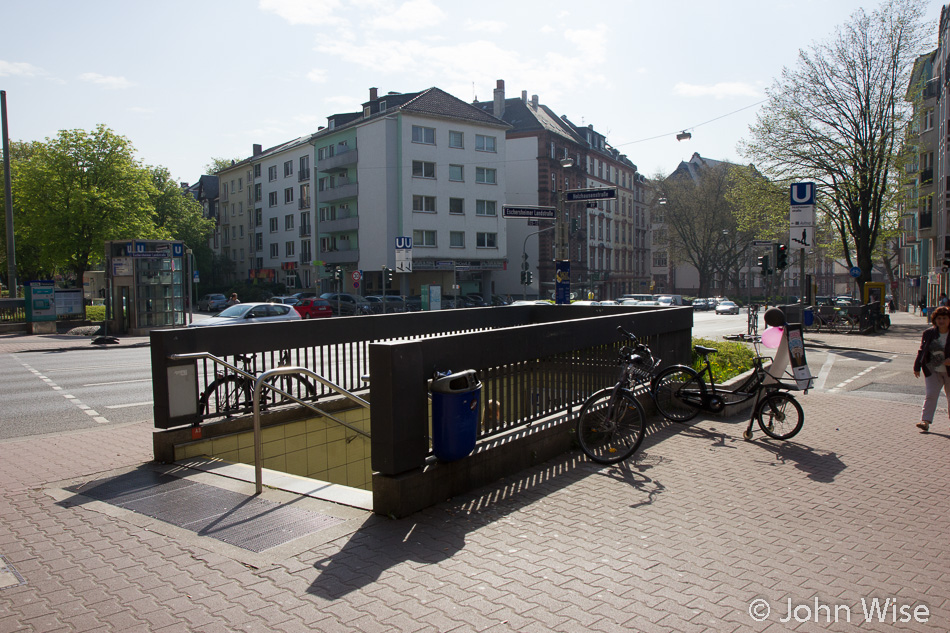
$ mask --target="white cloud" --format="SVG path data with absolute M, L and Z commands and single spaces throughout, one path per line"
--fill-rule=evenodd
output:
M 120 76 L 107 76 L 92 72 L 79 75 L 79 79 L 102 86 L 109 89 L 122 89 L 130 87 L 134 84 L 125 78 Z
M 581 29 L 573 29 L 565 31 L 564 35 L 566 39 L 577 47 L 580 55 L 583 55 L 588 63 L 594 63 L 604 61 L 607 57 L 607 47 L 608 41 L 607 34 L 608 30 L 606 25 L 600 25 L 595 28 Z
M 260 0 L 258 5 L 261 10 L 274 13 L 292 25 L 308 25 L 323 26 L 337 24 L 342 20 L 332 14 L 341 6 L 340 0 Z
M 740 82 L 723 82 L 707 85 L 690 84 L 681 82 L 675 85 L 673 91 L 675 95 L 689 97 L 712 97 L 718 99 L 722 99 L 739 96 L 746 97 L 760 97 L 761 93 L 759 89 L 751 84 Z
M 507 29 L 507 23 L 501 21 L 483 20 L 476 20 L 468 19 L 465 23 L 465 29 L 474 32 L 478 32 L 499 33 Z
M 314 68 L 308 72 L 306 76 L 309 81 L 316 83 L 325 83 L 327 80 L 327 71 L 324 69 L 320 69 Z
M 155 110 L 151 108 L 136 106 L 129 108 L 129 111 L 138 114 L 149 115 L 155 113 Z
M 414 30 L 431 28 L 437 25 L 445 19 L 446 14 L 430 0 L 409 0 L 396 8 L 376 17 L 370 21 L 370 27 L 381 30 Z
M 44 70 L 31 64 L 23 62 L 8 62 L 0 59 L 0 76 L 24 76 L 29 77 L 47 74 Z

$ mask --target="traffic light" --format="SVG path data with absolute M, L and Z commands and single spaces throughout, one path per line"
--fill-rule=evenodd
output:
M 768 255 L 762 255 L 758 257 L 757 262 L 763 276 L 770 274 L 769 266 L 770 262 L 770 259 Z
M 775 265 L 777 270 L 782 270 L 788 266 L 788 246 L 785 244 L 777 244 L 776 253 L 776 260 Z
M 393 280 L 393 269 L 386 266 L 382 266 L 383 274 L 384 284 L 388 284 L 391 285 Z
M 339 267 L 337 267 L 334 272 L 334 279 L 342 282 L 343 278 L 343 270 Z
M 520 276 L 520 281 L 521 285 L 527 285 L 526 279 L 527 277 L 527 271 L 523 270 L 522 269 Z
M 532 283 L 533 279 L 533 274 L 531 270 L 525 272 L 525 285 L 529 285 Z

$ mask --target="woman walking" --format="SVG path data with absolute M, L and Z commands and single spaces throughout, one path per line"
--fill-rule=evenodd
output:
M 922 409 L 921 420 L 915 425 L 924 432 L 928 431 L 933 418 L 940 392 L 943 389 L 950 403 L 950 377 L 947 366 L 950 365 L 950 308 L 943 305 L 934 310 L 931 316 L 932 326 L 923 332 L 921 343 L 914 364 L 914 375 L 918 378 L 922 370 L 925 377 L 925 399 Z

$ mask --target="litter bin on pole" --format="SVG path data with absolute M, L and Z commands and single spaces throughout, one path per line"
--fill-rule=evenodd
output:
M 477 378 L 475 370 L 467 370 L 434 378 L 431 382 L 432 408 L 432 440 L 433 452 L 440 461 L 454 461 L 465 457 L 474 450 L 477 432 L 481 384 Z

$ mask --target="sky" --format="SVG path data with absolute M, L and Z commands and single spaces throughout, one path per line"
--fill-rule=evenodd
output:
M 0 90 L 6 91 L 9 137 L 16 141 L 44 140 L 64 129 L 92 129 L 101 123 L 130 140 L 143 164 L 165 166 L 176 180 L 194 183 L 214 157 L 240 160 L 251 155 L 253 143 L 270 147 L 317 131 L 331 114 L 360 110 L 373 86 L 380 92 L 413 92 L 436 86 L 465 101 L 491 100 L 497 79 L 504 79 L 507 98 L 520 97 L 523 91 L 577 124 L 591 125 L 650 177 L 668 174 L 695 152 L 720 161 L 749 162 L 736 148 L 756 119 L 769 88 L 785 67 L 795 68 L 799 51 L 829 39 L 862 6 L 870 13 L 878 4 L 856 0 L 601 0 L 590 5 L 566 0 L 170 0 L 149 3 L 125 0 L 4 0 L 0 52 Z M 930 1 L 927 12 L 935 41 L 941 2 Z M 677 132 L 690 131 L 690 140 L 676 141 Z

